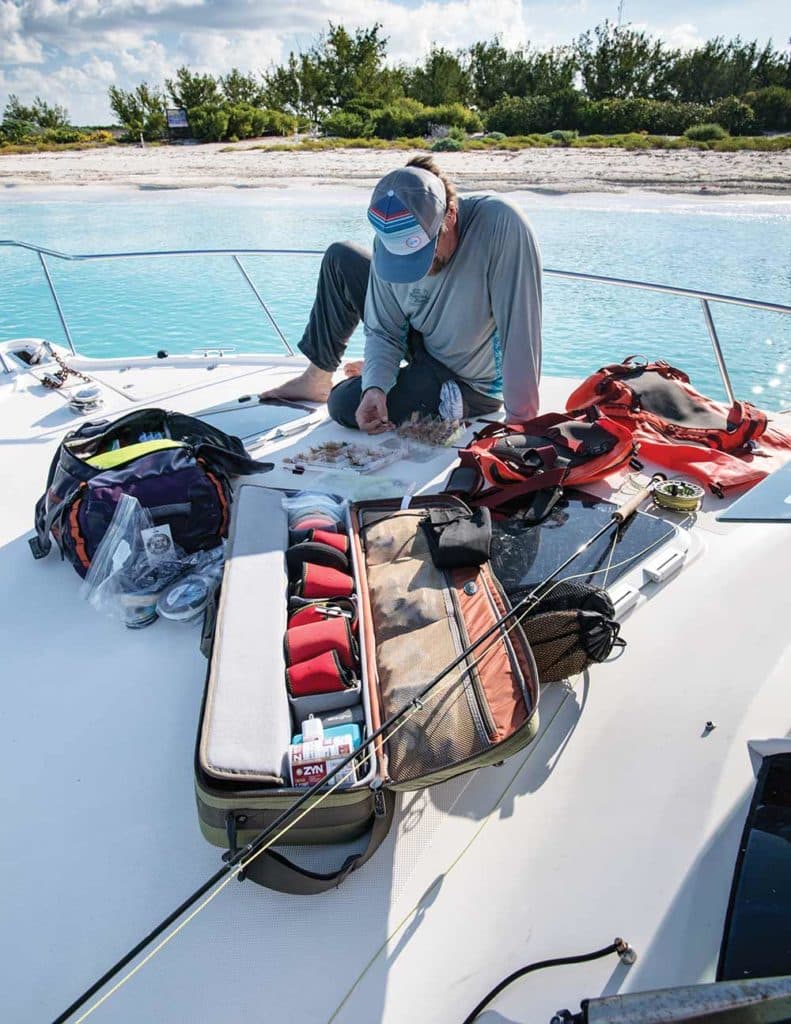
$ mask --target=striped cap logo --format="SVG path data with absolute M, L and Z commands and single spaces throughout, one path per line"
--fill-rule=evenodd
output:
M 430 270 L 446 209 L 446 192 L 444 184 L 436 174 L 420 167 L 408 165 L 390 172 L 379 181 L 372 194 L 367 217 L 377 236 L 373 256 L 373 267 L 381 280 L 395 284 L 411 283 L 424 277 Z
M 419 251 L 432 241 L 415 216 L 398 198 L 391 190 L 371 204 L 368 210 L 368 219 L 386 249 L 394 255 L 406 255 Z

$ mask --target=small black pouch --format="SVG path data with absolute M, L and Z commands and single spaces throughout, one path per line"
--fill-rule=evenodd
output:
M 477 566 L 486 563 L 490 557 L 492 537 L 491 515 L 488 508 L 481 507 L 472 511 L 466 508 L 433 508 L 423 522 L 433 562 L 437 568 L 461 568 Z

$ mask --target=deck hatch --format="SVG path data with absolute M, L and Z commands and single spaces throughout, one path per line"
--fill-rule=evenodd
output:
M 225 403 L 193 413 L 194 416 L 232 435 L 240 437 L 245 444 L 284 436 L 310 424 L 315 414 L 315 409 L 301 404 L 284 401 L 268 401 L 260 404 L 254 396 L 246 396 L 235 401 Z
M 609 520 L 617 505 L 578 491 L 567 491 L 545 520 L 537 525 L 531 525 L 517 517 L 498 519 L 493 523 L 492 568 L 509 597 L 519 599 L 525 591 L 537 585 Z M 620 532 L 606 576 L 607 587 L 633 570 L 642 562 L 658 556 L 663 546 L 677 535 L 678 527 L 660 517 L 639 513 L 631 517 Z M 573 571 L 581 581 L 602 587 L 612 549 L 612 536 L 604 536 L 575 560 Z

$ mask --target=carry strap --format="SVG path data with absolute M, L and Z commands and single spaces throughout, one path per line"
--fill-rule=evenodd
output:
M 393 793 L 382 788 L 377 791 L 377 798 L 382 797 L 382 813 L 375 814 L 368 836 L 368 841 L 364 850 L 348 857 L 337 871 L 326 873 L 313 872 L 296 864 L 281 854 L 270 849 L 255 858 L 243 872 L 243 876 L 270 889 L 296 895 L 313 895 L 328 891 L 340 885 L 350 873 L 362 867 L 370 858 L 385 839 L 391 827 L 395 808 L 395 797 Z
M 478 507 L 483 506 L 495 511 L 499 508 L 512 502 L 517 499 L 542 490 L 548 490 L 562 485 L 567 473 L 565 467 L 546 471 L 519 483 L 515 482 L 504 485 L 498 488 L 487 489 L 474 495 L 464 496 L 473 504 Z
M 664 360 L 657 360 L 650 362 L 643 356 L 638 354 L 634 354 L 624 358 L 623 363 L 609 364 L 599 369 L 596 374 L 604 374 L 613 378 L 630 375 L 637 371 L 656 372 L 667 379 L 675 379 L 689 384 L 689 377 L 685 372 L 671 365 Z M 598 389 L 603 390 L 606 386 L 606 378 L 598 384 Z
M 47 492 L 43 495 L 36 504 L 34 525 L 37 535 L 28 540 L 33 557 L 37 559 L 45 557 L 52 548 L 50 534 L 54 527 L 59 524 L 67 510 L 70 510 L 74 500 L 86 483 L 82 481 L 69 488 L 65 493 L 60 503 L 46 511 Z M 58 534 L 57 541 L 59 551 L 63 558 L 63 546 L 60 534 Z

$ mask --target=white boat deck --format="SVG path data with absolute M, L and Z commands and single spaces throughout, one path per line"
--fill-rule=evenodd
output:
M 99 1022 L 225 1024 L 229 1021 L 458 1024 L 497 981 L 527 962 L 587 952 L 624 935 L 640 955 L 630 969 L 613 958 L 535 973 L 511 986 L 479 1018 L 489 1024 L 538 1024 L 586 997 L 713 980 L 738 843 L 754 782 L 749 742 L 788 736 L 791 725 L 788 579 L 791 574 L 791 545 L 784 525 L 717 524 L 711 497 L 687 535 L 687 564 L 667 585 L 648 585 L 622 627 L 629 646 L 620 658 L 572 681 L 542 688 L 540 738 L 510 761 L 425 791 L 401 795 L 392 834 L 368 864 L 336 890 L 318 897 L 291 897 L 235 881 L 87 1019 Z M 79 577 L 53 553 L 36 563 L 28 549 L 34 507 L 62 433 L 80 423 L 60 393 L 44 390 L 32 370 L 0 377 L 3 488 L 0 547 L 3 699 L 0 745 L 4 950 L 0 965 L 0 1019 L 17 1024 L 50 1021 L 220 866 L 220 852 L 200 836 L 193 792 L 193 750 L 206 668 L 193 627 L 162 621 L 136 632 L 94 612 L 79 596 Z M 102 383 L 107 401 L 98 416 L 120 415 L 137 402 L 190 412 L 262 390 L 294 371 L 290 359 L 212 358 L 176 360 L 69 361 Z M 381 476 L 439 490 L 449 461 L 442 452 L 431 462 L 391 465 Z M 573 381 L 546 380 L 541 410 L 562 409 Z M 286 468 L 260 478 L 265 485 L 308 487 L 310 474 L 295 478 Z M 305 446 L 305 433 L 253 453 L 266 458 Z M 316 434 L 350 433 L 326 424 Z

